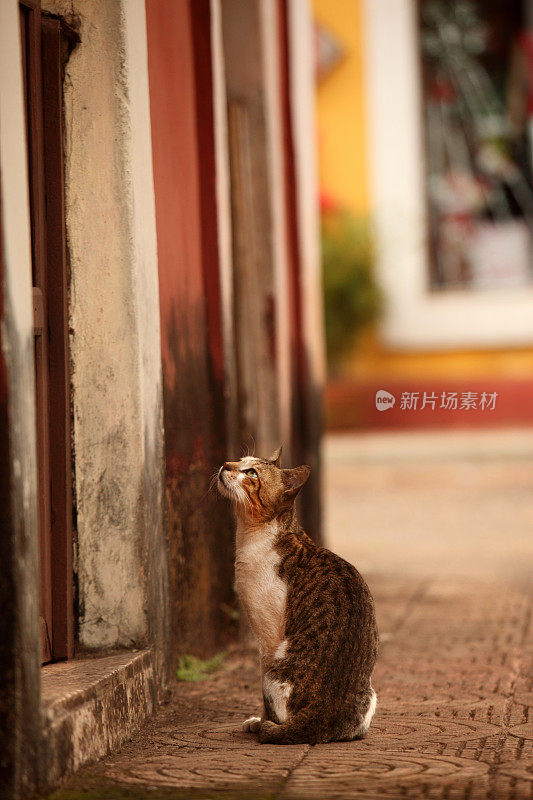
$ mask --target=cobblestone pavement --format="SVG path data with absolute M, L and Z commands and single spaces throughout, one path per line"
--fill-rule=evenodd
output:
M 417 441 L 412 435 L 403 448 L 384 439 L 331 438 L 326 445 L 326 526 L 330 546 L 350 558 L 364 572 L 375 595 L 382 645 L 374 682 L 379 706 L 369 735 L 364 741 L 313 746 L 260 746 L 252 735 L 240 732 L 240 721 L 259 709 L 260 694 L 254 652 L 233 652 L 223 668 L 204 683 L 178 684 L 171 701 L 121 752 L 79 773 L 57 797 L 268 798 L 287 800 L 350 798 L 457 798 L 502 800 L 533 797 L 533 639 L 530 627 L 533 506 L 531 452 L 495 435 L 494 447 L 483 450 L 459 437 L 455 451 L 448 436 Z

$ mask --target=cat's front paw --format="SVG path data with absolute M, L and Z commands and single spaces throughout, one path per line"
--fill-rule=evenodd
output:
M 252 716 L 244 721 L 242 725 L 243 732 L 257 733 L 259 730 L 261 725 L 261 721 L 260 717 Z

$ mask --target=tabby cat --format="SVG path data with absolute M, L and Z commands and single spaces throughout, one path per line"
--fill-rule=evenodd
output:
M 281 469 L 281 448 L 269 459 L 246 457 L 237 462 L 225 462 L 218 472 L 218 490 L 232 502 L 236 517 L 236 585 L 239 596 L 259 645 L 264 706 L 262 717 L 251 717 L 243 723 L 244 730 L 258 734 L 260 742 L 282 744 L 313 743 L 358 739 L 366 736 L 376 708 L 376 694 L 371 685 L 371 677 L 377 655 L 378 639 L 373 600 L 364 580 L 354 567 L 327 549 L 317 546 L 299 526 L 295 508 L 295 498 L 310 474 L 309 466 Z

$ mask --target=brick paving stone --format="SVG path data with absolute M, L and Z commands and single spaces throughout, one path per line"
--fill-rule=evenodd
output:
M 326 800 L 420 798 L 439 800 L 516 800 L 533 797 L 533 694 L 530 572 L 533 543 L 523 537 L 533 521 L 533 499 L 530 475 L 525 476 L 523 463 L 509 458 L 469 465 L 462 454 L 457 474 L 470 476 L 471 500 L 463 486 L 448 486 L 452 464 L 442 464 L 432 450 L 431 463 L 403 463 L 399 457 L 394 465 L 348 462 L 344 448 L 342 465 L 336 466 L 331 452 L 325 483 L 330 503 L 327 522 L 331 540 L 357 560 L 358 535 L 350 543 L 344 530 L 335 535 L 335 529 L 349 518 L 366 523 L 362 544 L 367 577 L 375 596 L 382 644 L 374 681 L 379 703 L 369 736 L 362 742 L 277 747 L 258 744 L 253 735 L 241 733 L 241 720 L 259 710 L 260 690 L 254 650 L 233 650 L 223 668 L 203 683 L 177 684 L 168 703 L 121 752 L 79 772 L 55 798 L 94 797 L 250 798 L 284 800 Z M 451 550 L 458 541 L 466 558 L 475 559 L 476 548 L 484 551 L 470 569 L 442 544 L 452 517 L 459 526 L 465 508 L 465 529 L 453 533 Z M 445 507 L 457 501 L 459 509 L 456 517 Z M 495 524 L 494 515 L 507 523 L 504 531 Z M 504 549 L 498 536 L 508 542 L 501 568 Z M 513 573 L 513 552 L 519 554 Z M 401 543 L 404 528 L 410 535 Z

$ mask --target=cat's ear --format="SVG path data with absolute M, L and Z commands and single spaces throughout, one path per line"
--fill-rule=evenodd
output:
M 312 469 L 307 465 L 303 465 L 292 469 L 283 469 L 283 481 L 285 488 L 285 496 L 289 498 L 295 498 L 307 480 Z
M 268 461 L 279 468 L 280 466 L 281 468 L 282 445 L 280 445 L 278 449 L 274 452 L 268 460 L 270 460 Z

